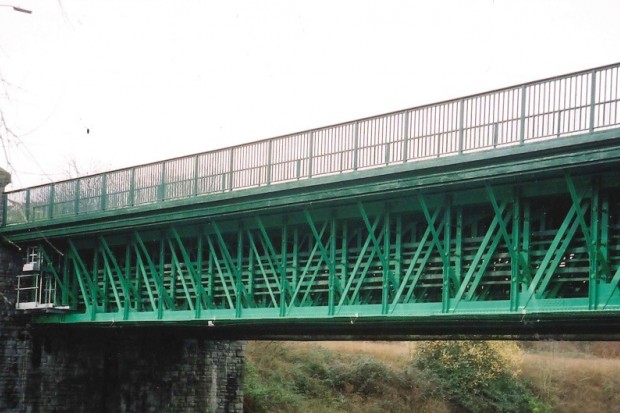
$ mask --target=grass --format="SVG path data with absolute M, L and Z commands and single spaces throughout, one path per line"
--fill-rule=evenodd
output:
M 464 411 L 439 397 L 428 397 L 429 388 L 412 364 L 412 358 L 416 350 L 416 343 L 400 342 L 252 342 L 248 344 L 245 384 L 245 411 L 249 413 L 272 412 L 408 412 L 445 413 Z M 519 378 L 537 397 L 541 403 L 531 407 L 532 412 L 617 412 L 620 402 L 620 343 L 592 343 L 542 342 L 520 344 L 524 350 Z
M 300 342 L 294 343 L 295 346 L 312 349 L 317 348 L 325 349 L 336 353 L 371 357 L 378 361 L 390 366 L 397 367 L 410 360 L 415 348 L 415 343 L 411 342 L 357 341 L 318 341 L 316 342 Z
M 530 380 L 540 398 L 554 407 L 554 411 L 570 413 L 593 412 L 609 412 L 618 411 L 620 404 L 620 359 L 614 358 L 603 358 L 595 356 L 590 353 L 579 353 L 545 352 L 533 353 L 525 353 L 523 364 L 523 376 Z

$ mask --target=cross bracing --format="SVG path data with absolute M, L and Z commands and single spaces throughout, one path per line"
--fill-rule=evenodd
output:
M 620 311 L 620 220 L 620 199 L 615 170 L 578 176 L 567 173 L 552 178 L 510 183 L 483 182 L 463 190 L 453 188 L 410 191 L 382 199 L 354 199 L 321 205 L 308 204 L 287 208 L 211 218 L 199 221 L 58 239 L 53 245 L 62 255 L 40 242 L 45 258 L 44 270 L 59 281 L 57 303 L 71 308 L 71 313 L 42 316 L 43 322 L 206 322 L 221 324 L 243 320 L 316 320 L 414 317 L 443 315 L 448 317 L 487 314 L 612 312 Z

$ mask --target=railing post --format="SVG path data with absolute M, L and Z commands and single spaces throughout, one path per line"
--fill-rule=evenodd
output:
M 165 166 L 166 168 L 166 161 L 162 162 L 161 181 L 159 186 L 158 195 L 158 200 L 160 201 L 164 201 L 165 199 L 165 193 L 166 185 L 165 181 L 166 177 L 165 170 L 166 172 Z
M 2 195 L 2 221 L 1 225 L 4 226 L 2 227 L 7 226 L 8 222 L 7 223 L 8 217 L 8 196 L 5 192 Z
M 30 189 L 29 187 L 26 191 L 25 211 L 24 213 L 26 220 L 26 222 L 30 222 Z
M 193 188 L 192 192 L 193 196 L 197 196 L 198 194 L 198 185 L 199 165 L 199 160 L 198 155 L 194 155 L 194 173 Z
M 391 156 L 391 142 L 389 138 L 387 138 L 385 144 L 385 164 L 386 166 L 390 164 L 389 163 Z
M 438 159 L 441 155 L 441 134 L 439 133 L 435 133 L 436 141 L 436 147 L 435 147 L 437 154 Z
M 593 70 L 591 74 L 591 86 L 590 107 L 590 114 L 589 131 L 591 134 L 594 130 L 595 120 L 596 96 L 596 71 Z
M 105 211 L 107 207 L 107 174 L 103 174 L 102 176 L 101 185 L 101 211 Z
M 359 134 L 359 121 L 355 121 L 354 132 L 354 136 L 353 157 L 353 171 L 357 171 L 358 167 L 358 156 Z
M 230 154 L 229 173 L 229 190 L 232 191 L 233 189 L 234 168 L 234 151 L 234 147 L 230 149 Z
M 79 211 L 80 190 L 80 180 L 78 177 L 75 181 L 75 188 L 74 207 L 74 211 L 75 215 L 78 215 Z
M 52 219 L 54 214 L 54 206 L 55 190 L 55 186 L 52 182 L 50 185 L 49 201 L 48 210 L 48 219 Z
M 130 179 L 129 197 L 128 202 L 130 206 L 134 206 L 135 204 L 135 167 L 131 168 Z
M 458 147 L 458 154 L 462 154 L 463 153 L 464 145 L 464 126 L 465 104 L 465 99 L 461 99 L 459 102 L 459 131 L 458 140 L 459 138 Z
M 525 121 L 526 99 L 526 87 L 524 84 L 521 89 L 521 105 L 520 112 L 521 110 L 520 125 L 520 133 L 519 144 L 523 146 L 525 139 Z
M 403 127 L 403 163 L 406 163 L 408 159 L 408 155 L 409 133 L 409 112 L 408 110 L 404 112 Z
M 309 143 L 308 164 L 308 178 L 311 178 L 313 174 L 313 141 L 314 133 L 312 130 L 309 135 Z
M 266 184 L 269 185 L 271 184 L 272 174 L 272 153 L 273 139 L 268 140 L 268 156 L 267 163 L 266 180 Z

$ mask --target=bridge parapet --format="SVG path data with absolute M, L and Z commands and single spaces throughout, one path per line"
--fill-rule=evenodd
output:
M 227 192 L 362 170 L 499 148 L 525 145 L 543 140 L 558 140 L 570 136 L 604 130 L 620 126 L 620 63 L 451 100 L 222 149 L 9 192 L 4 199 L 3 225 L 51 222 L 64 218 L 80 216 L 91 217 L 99 213 Z

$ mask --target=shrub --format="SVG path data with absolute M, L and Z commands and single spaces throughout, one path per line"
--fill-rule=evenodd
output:
M 250 361 L 246 361 L 243 387 L 244 395 L 244 411 L 260 413 L 274 411 L 274 409 L 281 411 L 296 411 L 299 402 L 294 393 L 282 385 L 281 381 L 270 379 L 267 380 L 259 374 L 255 365 Z
M 529 389 L 519 382 L 517 377 L 520 367 L 521 351 L 515 343 L 507 342 L 464 341 L 437 341 L 420 343 L 414 357 L 414 366 L 419 372 L 419 386 L 422 397 L 447 399 L 453 404 L 471 412 L 531 412 L 537 405 L 537 401 Z

